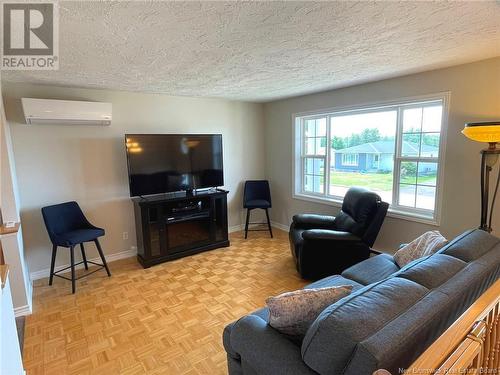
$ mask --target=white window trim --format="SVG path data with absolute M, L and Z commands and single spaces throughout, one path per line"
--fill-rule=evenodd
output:
M 306 150 L 306 146 L 305 127 L 300 126 L 300 137 L 299 141 L 300 145 L 300 154 L 299 156 L 300 160 L 299 164 L 301 169 L 301 171 L 305 170 L 305 161 L 307 158 L 318 159 L 322 159 L 323 161 L 324 168 L 326 168 L 327 162 L 327 154 L 325 151 L 325 155 L 317 154 L 316 151 L 316 144 L 315 147 L 315 154 L 308 154 L 303 150 Z M 305 191 L 305 182 L 301 175 L 301 181 L 300 183 L 302 193 Z M 309 116 L 307 120 L 312 120 L 321 118 L 324 116 Z M 313 192 L 307 192 L 308 195 L 313 195 L 322 196 L 322 194 Z M 328 136 L 330 136 L 327 129 L 326 139 L 327 137 L 327 148 L 329 145 Z M 324 181 L 323 189 L 326 189 L 326 185 Z M 307 137 L 316 139 L 316 132 L 314 137 Z M 313 189 L 314 187 L 314 181 L 313 183 Z
M 302 187 L 302 170 L 301 147 L 302 138 L 301 129 L 301 119 L 304 117 L 321 117 L 326 115 L 337 114 L 344 112 L 355 112 L 359 113 L 365 111 L 385 110 L 390 107 L 413 104 L 418 106 L 419 102 L 442 101 L 443 106 L 440 143 L 439 147 L 438 166 L 439 170 L 437 175 L 436 188 L 436 201 L 433 216 L 428 216 L 429 211 L 412 208 L 401 210 L 401 208 L 391 204 L 388 213 L 389 217 L 438 226 L 440 225 L 443 199 L 446 144 L 448 125 L 450 101 L 451 94 L 450 91 L 437 93 L 403 98 L 396 100 L 366 103 L 351 106 L 335 107 L 313 111 L 297 113 L 292 114 L 293 124 L 294 145 L 292 162 L 292 184 L 293 198 L 301 200 L 329 205 L 337 207 L 341 207 L 342 203 L 342 199 L 324 195 L 309 193 L 305 194 L 301 191 Z M 327 148 L 330 148 L 330 127 L 327 123 Z M 325 171 L 325 184 L 324 191 L 327 192 L 327 183 L 329 176 L 329 171 Z
M 359 153 L 342 153 L 342 158 L 341 165 L 344 166 L 351 166 L 358 167 L 359 165 Z M 345 160 L 347 156 L 351 156 L 354 158 L 354 162 L 349 161 L 345 161 Z

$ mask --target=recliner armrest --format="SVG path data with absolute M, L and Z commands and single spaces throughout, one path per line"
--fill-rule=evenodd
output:
M 311 214 L 299 214 L 293 216 L 292 220 L 296 227 L 301 228 L 320 228 L 329 229 L 333 228 L 334 224 L 335 218 L 334 216 L 323 215 Z
M 298 261 L 299 267 L 299 271 L 302 277 L 308 279 L 317 279 L 335 274 L 339 274 L 344 270 L 349 267 L 368 258 L 370 254 L 370 248 L 357 236 L 349 232 L 332 230 L 318 229 L 310 229 L 302 232 L 303 242 Z
M 356 236 L 349 232 L 331 230 L 319 229 L 311 229 L 303 232 L 302 237 L 306 240 L 319 240 L 342 241 L 359 242 L 362 240 Z
M 303 362 L 301 352 L 301 347 L 295 344 L 268 324 L 258 316 L 248 315 L 235 323 L 231 331 L 230 339 L 231 345 L 240 356 L 242 361 L 246 362 L 256 373 L 264 375 L 274 375 L 278 374 L 289 375 L 312 375 L 316 373 Z

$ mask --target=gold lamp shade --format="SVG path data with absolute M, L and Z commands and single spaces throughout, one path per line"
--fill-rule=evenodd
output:
M 481 191 L 481 218 L 480 229 L 488 232 L 492 232 L 492 218 L 494 210 L 495 200 L 500 183 L 500 170 L 497 176 L 497 180 L 494 186 L 493 198 L 491 203 L 491 207 L 488 207 L 489 203 L 489 187 L 490 175 L 500 156 L 500 148 L 495 147 L 500 141 L 500 121 L 488 122 L 466 123 L 462 133 L 470 139 L 475 141 L 489 143 L 489 147 L 481 151 L 481 177 L 480 181 Z
M 463 134 L 470 139 L 478 142 L 493 143 L 500 143 L 500 121 L 495 122 L 487 122 L 467 123 L 462 131 Z

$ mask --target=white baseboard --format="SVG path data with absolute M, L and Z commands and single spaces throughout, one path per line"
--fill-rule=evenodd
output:
M 30 313 L 20 315 L 27 315 L 31 314 L 32 310 L 33 300 L 33 283 L 31 279 L 30 279 L 28 283 L 27 299 L 28 305 L 27 303 L 27 308 L 29 312 Z
M 14 316 L 17 317 L 29 315 L 33 314 L 32 313 L 32 311 L 31 306 L 27 305 L 26 305 L 15 308 L 14 309 Z
M 229 227 L 228 228 L 228 232 L 231 233 L 232 233 L 244 230 L 244 224 L 239 224 L 241 225 L 237 225 Z
M 289 231 L 289 225 L 285 225 L 277 222 L 271 221 L 271 226 L 286 232 L 288 233 Z
M 110 254 L 105 254 L 106 260 L 107 263 L 126 258 L 132 257 L 137 255 L 137 248 L 132 248 L 132 249 L 116 253 Z M 50 273 L 50 268 L 46 268 L 41 270 L 30 273 L 30 278 L 32 281 L 49 277 Z M 68 264 L 64 265 L 60 265 L 55 267 L 55 272 L 65 268 L 71 266 Z M 88 260 L 93 262 L 100 263 L 101 261 L 100 257 L 96 257 Z M 81 269 L 85 266 L 81 264 L 77 266 L 76 265 L 75 269 Z

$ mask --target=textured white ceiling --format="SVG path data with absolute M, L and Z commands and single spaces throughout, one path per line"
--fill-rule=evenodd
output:
M 173 95 L 201 96 L 256 101 L 265 101 L 463 63 L 500 55 L 500 3 L 495 1 L 485 2 L 383 2 L 60 2 L 60 70 L 56 71 L 3 72 L 1 79 L 68 86 L 165 93 Z

